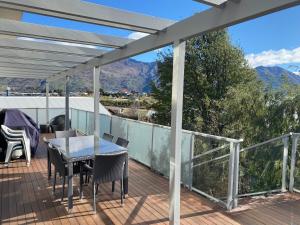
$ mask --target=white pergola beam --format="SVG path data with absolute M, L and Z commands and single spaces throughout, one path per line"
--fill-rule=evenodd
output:
M 217 6 L 218 7 L 227 2 L 227 0 L 194 0 L 194 1 L 205 4 L 213 6 Z
M 21 37 L 34 38 L 71 43 L 90 45 L 101 46 L 116 48 L 121 47 L 131 42 L 132 40 L 125 38 L 118 37 L 106 35 L 102 35 L 94 33 L 80 31 L 48 26 L 28 23 L 13 20 L 3 19 L 0 18 L 0 34 L 5 35 Z
M 49 77 L 47 76 L 53 75 L 53 71 L 52 73 L 47 71 L 42 71 L 44 72 L 38 71 L 32 71 L 26 70 L 28 71 L 24 70 L 25 71 L 20 70 L 16 70 L 4 69 L 0 69 L 1 74 L 2 73 L 13 74 L 19 73 L 17 74 L 25 74 L 46 76 Z
M 0 71 L 0 77 L 5 78 L 10 78 L 25 79 L 39 79 L 41 80 L 49 78 L 46 76 L 30 75 L 29 73 L 29 75 L 24 73 L 22 74 L 18 73 L 14 74 L 10 74 L 2 73 Z
M 5 67 L 0 65 L 0 72 L 3 71 L 19 72 L 23 72 L 30 73 L 30 72 L 37 73 L 44 73 L 44 72 L 48 74 L 49 73 L 53 74 L 58 72 L 60 70 L 49 71 L 51 70 L 43 69 L 37 69 L 31 68 L 33 69 L 24 68 L 26 69 L 22 68 L 16 68 L 12 66 L 10 67 Z
M 167 27 L 174 23 L 173 21 L 126 11 L 104 6 L 102 5 L 89 3 L 81 1 L 74 2 L 74 0 L 65 1 L 59 0 L 0 0 L 0 7 L 1 7 L 39 14 L 49 16 L 89 23 L 137 31 L 148 33 L 154 33 Z
M 33 60 L 21 59 L 9 59 L 5 57 L 0 57 L 0 63 L 11 63 L 13 65 L 14 63 L 18 64 L 33 65 L 53 66 L 63 68 L 61 69 L 71 68 L 77 64 L 74 63 L 69 63 L 63 62 L 65 63 L 59 62 L 61 63 L 55 62 L 45 62 Z
M 31 65 L 19 63 L 13 63 L 9 62 L 9 63 L 4 62 L 0 62 L 0 68 L 17 69 L 31 70 L 46 71 L 56 72 L 57 73 L 63 71 L 64 69 L 60 67 L 51 66 L 35 65 Z
M 58 74 L 52 79 L 74 73 L 74 71 L 79 71 L 111 63 L 156 49 L 166 46 L 177 40 L 186 40 L 192 37 L 216 30 L 228 27 L 252 19 L 298 5 L 300 4 L 300 0 L 271 0 L 273 1 L 265 0 L 241 0 L 238 2 L 229 1 L 222 9 L 218 8 L 211 8 L 179 22 L 171 26 L 155 35 L 149 35 L 133 42 L 129 44 L 124 48 L 114 50 L 105 54 L 100 58 L 95 58 L 84 64 L 76 66 L 76 67 Z
M 101 55 L 106 52 L 106 51 L 99 49 L 88 48 L 80 47 L 69 46 L 60 44 L 49 43 L 45 43 L 41 42 L 25 40 L 17 39 L 2 39 L 1 37 L 0 42 L 0 48 L 3 49 L 22 50 L 39 52 L 50 53 L 61 55 L 75 55 L 82 56 L 93 57 Z
M 42 61 L 62 62 L 77 63 L 82 63 L 90 59 L 91 59 L 91 57 L 87 57 L 75 55 L 63 55 L 51 53 L 38 52 L 22 50 L 7 49 L 4 49 L 0 50 L 0 57 L 12 58 L 17 59 L 26 59 Z

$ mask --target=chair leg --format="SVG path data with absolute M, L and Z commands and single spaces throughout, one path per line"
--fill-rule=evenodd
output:
M 97 183 L 93 182 L 93 207 L 95 214 L 96 212 L 96 184 Z
M 54 174 L 53 187 L 53 195 L 55 193 L 56 179 L 57 173 L 55 169 Z
M 79 198 L 82 199 L 83 191 L 83 176 L 82 165 L 80 168 L 80 189 Z
M 124 190 L 123 185 L 124 187 L 123 183 L 123 179 L 121 179 L 120 182 L 121 186 L 120 184 L 121 188 L 121 204 L 123 207 L 123 202 Z
M 96 184 L 96 196 L 98 194 L 99 186 L 99 184 Z
M 13 144 L 9 142 L 8 142 L 6 154 L 5 161 L 5 166 L 8 166 L 9 163 L 11 158 L 13 146 L 15 144 Z
M 116 191 L 115 190 L 115 181 L 113 181 L 112 184 L 112 192 Z
M 63 201 L 64 197 L 65 183 L 65 176 L 63 176 L 63 180 L 62 191 L 62 196 L 61 201 Z

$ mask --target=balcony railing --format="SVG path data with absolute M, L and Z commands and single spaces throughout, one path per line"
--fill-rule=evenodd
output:
M 241 149 L 242 140 L 233 139 L 196 132 L 183 130 L 182 143 L 182 165 L 181 178 L 182 184 L 191 190 L 203 195 L 212 200 L 229 209 L 235 208 L 238 203 L 238 198 L 255 195 L 270 193 L 291 191 L 300 192 L 300 166 L 298 142 L 300 134 L 292 133 Z M 104 132 L 109 133 L 116 137 L 120 137 L 128 139 L 130 143 L 128 147 L 130 157 L 166 177 L 169 176 L 169 160 L 171 132 L 171 128 L 169 127 L 113 116 L 100 114 L 100 135 L 102 136 Z M 72 128 L 78 130 L 84 134 L 90 135 L 93 134 L 93 113 L 75 109 L 70 109 Z M 21 109 L 39 123 L 46 123 L 45 109 Z M 64 113 L 64 109 L 58 108 L 48 110 L 51 118 Z M 290 155 L 289 148 L 291 142 L 293 147 Z M 289 157 L 291 161 L 291 166 L 289 166 Z

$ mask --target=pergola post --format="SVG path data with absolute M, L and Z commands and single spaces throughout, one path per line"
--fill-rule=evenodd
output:
M 172 98 L 171 121 L 171 142 L 170 163 L 169 206 L 169 216 L 170 224 L 175 225 L 180 225 L 180 199 L 181 177 L 181 150 L 182 128 L 182 121 L 183 99 L 184 77 L 185 54 L 185 50 L 186 42 L 176 41 L 174 44 L 173 69 L 172 92 Z
M 65 85 L 65 129 L 67 132 L 70 128 L 70 124 L 69 120 L 70 122 L 69 115 L 69 98 L 70 92 L 69 87 L 70 77 L 68 76 L 66 76 Z
M 94 88 L 94 131 L 95 145 L 95 149 L 96 151 L 99 146 L 100 128 L 99 105 L 100 97 L 99 91 L 100 87 L 99 77 L 100 79 L 100 71 L 101 71 L 100 67 L 94 67 L 93 81 L 94 85 L 93 84 Z
M 46 124 L 49 125 L 49 82 L 50 81 L 46 80 L 46 85 L 45 83 L 46 87 Z

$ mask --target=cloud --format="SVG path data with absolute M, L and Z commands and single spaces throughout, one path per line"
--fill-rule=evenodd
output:
M 300 63 L 300 47 L 292 50 L 283 49 L 276 51 L 272 50 L 266 51 L 256 54 L 250 54 L 245 57 L 249 63 L 249 65 L 253 67 L 262 66 L 270 66 L 295 63 Z
M 144 37 L 150 34 L 139 32 L 134 32 L 128 35 L 129 40 L 130 39 L 132 39 L 136 40 Z

